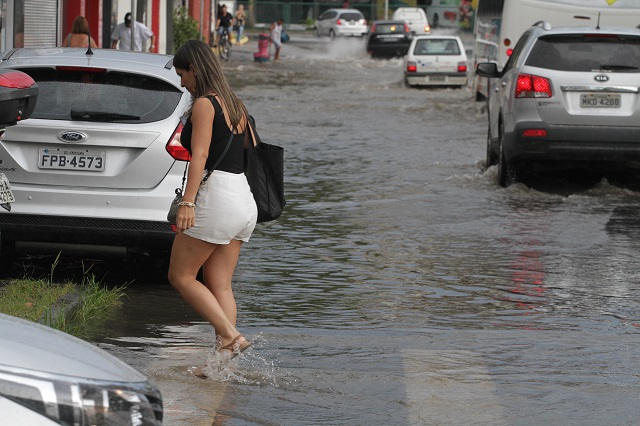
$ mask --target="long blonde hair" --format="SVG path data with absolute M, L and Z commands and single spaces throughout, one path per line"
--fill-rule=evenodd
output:
M 228 114 L 228 118 L 233 129 L 237 129 L 245 116 L 248 120 L 248 113 L 244 104 L 233 91 L 229 85 L 223 73 L 217 57 L 209 46 L 201 40 L 189 40 L 182 45 L 176 52 L 173 59 L 173 66 L 178 69 L 188 70 L 191 65 L 194 69 L 196 83 L 193 95 L 194 99 L 213 93 L 217 95 L 223 102 Z

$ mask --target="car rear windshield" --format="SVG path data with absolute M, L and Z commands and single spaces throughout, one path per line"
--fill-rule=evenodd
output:
M 346 21 L 357 21 L 361 19 L 363 19 L 363 17 L 361 14 L 352 12 L 348 12 L 350 13 L 343 13 L 340 15 L 340 19 L 342 19 Z
M 578 35 L 546 36 L 538 39 L 524 64 L 553 70 L 566 71 L 585 72 L 605 70 L 616 72 L 638 72 L 640 65 L 640 38 L 605 34 L 582 34 Z
M 428 39 L 421 39 L 417 40 L 414 50 L 414 55 L 460 55 L 460 49 L 457 42 L 451 39 L 443 39 L 432 38 Z
M 376 34 L 404 34 L 404 24 L 394 23 L 389 23 L 387 24 L 376 24 L 374 32 Z
M 126 123 L 147 123 L 162 120 L 170 116 L 175 110 L 183 93 L 174 86 L 156 78 L 137 74 L 118 72 L 107 72 L 103 70 L 88 70 L 37 68 L 19 69 L 28 74 L 37 82 L 39 89 L 38 100 L 32 118 L 59 120 L 78 120 Z
M 423 16 L 420 13 L 416 12 L 403 12 L 399 14 L 398 13 L 398 18 L 405 20 L 409 19 L 419 21 L 419 20 L 423 20 Z

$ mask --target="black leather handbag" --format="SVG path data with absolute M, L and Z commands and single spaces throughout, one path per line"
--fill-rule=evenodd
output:
M 251 136 L 249 146 L 245 148 L 245 173 L 258 209 L 258 223 L 272 221 L 280 217 L 286 204 L 284 193 L 284 172 L 283 168 L 284 158 L 284 149 L 279 146 L 262 142 L 255 128 L 255 120 L 250 115 L 248 124 Z

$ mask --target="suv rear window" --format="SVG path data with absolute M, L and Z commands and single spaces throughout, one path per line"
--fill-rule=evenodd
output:
M 346 13 L 342 13 L 339 18 L 348 21 L 357 21 L 363 19 L 363 15 L 353 12 L 350 12 Z
M 640 38 L 605 34 L 547 36 L 539 38 L 534 45 L 524 65 L 562 71 L 589 72 L 596 70 L 607 70 L 617 72 L 638 72 L 640 65 Z
M 404 23 L 390 23 L 388 24 L 376 24 L 374 34 L 404 34 Z
M 170 116 L 175 110 L 183 93 L 175 87 L 161 80 L 151 77 L 135 74 L 119 72 L 101 72 L 78 70 L 65 70 L 46 68 L 19 69 L 30 75 L 36 82 L 39 88 L 38 100 L 32 118 L 59 120 L 80 120 L 125 123 L 147 123 L 162 120 Z
M 439 39 L 433 38 L 431 39 L 421 39 L 417 40 L 414 50 L 414 55 L 461 55 L 457 41 L 450 39 Z

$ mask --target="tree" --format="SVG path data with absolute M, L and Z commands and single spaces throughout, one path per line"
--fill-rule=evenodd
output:
M 198 22 L 189 15 L 187 7 L 182 6 L 175 10 L 173 16 L 173 53 L 184 43 L 189 40 L 202 38 L 199 28 Z

